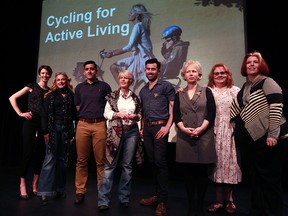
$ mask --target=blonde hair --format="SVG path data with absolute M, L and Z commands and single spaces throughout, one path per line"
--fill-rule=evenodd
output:
M 130 85 L 132 85 L 134 81 L 134 78 L 133 73 L 127 70 L 122 70 L 124 71 L 119 71 L 118 75 L 118 79 L 122 78 L 120 77 L 124 77 L 128 79 L 129 79 L 130 83 Z
M 66 84 L 69 90 L 72 91 L 73 91 L 73 85 L 71 83 L 71 78 L 69 78 L 67 74 L 64 72 L 57 72 L 55 75 L 55 76 L 52 82 L 51 90 L 54 91 L 58 88 L 57 87 L 56 80 L 57 76 L 62 75 L 66 78 Z
M 180 73 L 183 79 L 186 81 L 185 76 L 185 74 L 187 70 L 188 66 L 193 65 L 195 65 L 198 73 L 199 75 L 199 80 L 202 79 L 202 67 L 199 61 L 195 60 L 190 60 L 192 59 L 188 60 L 184 62 L 182 67 L 180 71 Z

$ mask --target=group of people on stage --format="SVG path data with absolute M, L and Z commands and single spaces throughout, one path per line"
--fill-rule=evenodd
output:
M 32 192 L 39 197 L 43 205 L 47 205 L 49 197 L 66 198 L 66 169 L 70 154 L 71 142 L 75 136 L 77 154 L 75 184 L 75 206 L 83 203 L 87 192 L 88 164 L 92 149 L 95 158 L 97 173 L 98 205 L 99 212 L 111 208 L 111 192 L 116 168 L 121 164 L 121 171 L 118 188 L 118 199 L 121 206 L 129 207 L 132 177 L 135 157 L 140 137 L 144 140 L 144 146 L 147 163 L 151 164 L 151 172 L 155 183 L 152 195 L 141 199 L 140 204 L 144 206 L 156 205 L 155 215 L 167 215 L 168 193 L 168 175 L 167 150 L 169 131 L 174 122 L 177 129 L 176 152 L 176 161 L 181 168 L 179 174 L 183 177 L 187 194 L 188 215 L 202 215 L 205 211 L 216 212 L 222 209 L 229 213 L 236 213 L 236 206 L 233 200 L 233 187 L 242 181 L 240 154 L 246 159 L 241 162 L 249 164 L 252 194 L 250 215 L 282 215 L 283 210 L 282 193 L 282 180 L 283 164 L 288 146 L 288 125 L 283 114 L 283 97 L 281 88 L 269 75 L 269 67 L 259 52 L 245 54 L 241 68 L 241 74 L 247 79 L 241 88 L 234 85 L 231 70 L 223 63 L 215 64 L 208 75 L 208 85 L 201 85 L 197 82 L 203 77 L 202 67 L 199 61 L 187 59 L 179 73 L 186 82 L 186 87 L 175 90 L 172 84 L 159 78 L 161 74 L 161 64 L 155 57 L 145 61 L 145 72 L 148 82 L 140 89 L 139 96 L 129 89 L 134 81 L 133 73 L 127 70 L 119 71 L 118 76 L 119 89 L 113 91 L 108 83 L 97 79 L 97 64 L 92 60 L 84 62 L 84 75 L 86 80 L 76 86 L 74 91 L 70 79 L 64 71 L 56 73 L 50 88 L 48 82 L 53 72 L 49 65 L 41 65 L 38 70 L 39 82 L 28 84 L 9 98 L 12 106 L 17 114 L 25 119 L 23 126 L 23 155 L 21 163 L 20 194 L 21 199 L 29 199 L 26 178 L 33 151 L 37 146 Z M 209 178 L 215 183 L 216 201 L 205 208 L 204 203 Z M 28 93 L 28 110 L 22 113 L 17 103 L 17 99 Z M 38 139 L 36 143 L 35 133 Z
M 50 197 L 66 198 L 66 167 L 71 161 L 71 144 L 75 137 L 77 155 L 75 181 L 75 206 L 83 203 L 87 192 L 88 166 L 90 156 L 93 151 L 96 165 L 99 212 L 111 209 L 111 193 L 116 167 L 121 166 L 117 197 L 121 206 L 129 208 L 132 185 L 132 177 L 136 153 L 140 139 L 144 139 L 144 146 L 146 162 L 151 165 L 151 172 L 154 182 L 154 190 L 150 196 L 140 199 L 140 204 L 144 206 L 156 205 L 155 216 L 164 216 L 168 214 L 167 207 L 169 197 L 167 151 L 170 128 L 175 123 L 177 133 L 175 162 L 181 167 L 179 174 L 183 177 L 187 196 L 187 215 L 202 215 L 206 212 L 217 212 L 223 209 L 228 213 L 236 213 L 236 206 L 233 199 L 233 187 L 242 181 L 242 176 L 240 159 L 242 153 L 245 159 L 241 162 L 249 165 L 252 194 L 250 215 L 282 215 L 282 178 L 283 164 L 288 146 L 288 125 L 283 114 L 283 97 L 281 87 L 269 76 L 269 67 L 259 52 L 246 53 L 242 63 L 241 70 L 242 76 L 246 77 L 246 81 L 241 88 L 234 85 L 231 71 L 225 64 L 219 63 L 214 65 L 208 75 L 208 85 L 200 85 L 198 81 L 203 77 L 202 67 L 199 61 L 190 59 L 185 61 L 180 71 L 176 71 L 186 83 L 186 87 L 175 90 L 175 86 L 163 78 L 169 76 L 161 70 L 166 71 L 174 51 L 170 48 L 166 48 L 166 44 L 174 42 L 179 45 L 176 49 L 186 57 L 188 42 L 183 49 L 179 47 L 181 30 L 178 26 L 171 26 L 164 31 L 162 37 L 166 42 L 163 46 L 162 53 L 166 60 L 161 62 L 154 57 L 150 38 L 150 29 L 151 15 L 142 4 L 137 4 L 132 7 L 128 19 L 135 24 L 128 46 L 106 52 L 104 57 L 108 58 L 131 51 L 133 56 L 115 62 L 110 68 L 114 77 L 118 82 L 118 89 L 113 90 L 109 84 L 97 78 L 97 65 L 92 59 L 84 63 L 84 80 L 73 89 L 70 77 L 64 72 L 56 73 L 50 88 L 48 82 L 54 72 L 49 65 L 41 65 L 38 70 L 39 82 L 28 84 L 9 98 L 12 106 L 17 114 L 24 119 L 23 128 L 23 152 L 20 171 L 20 199 L 29 200 L 26 178 L 34 151 L 36 156 L 34 164 L 34 175 L 32 183 L 32 194 L 39 197 L 42 204 L 47 205 Z M 206 207 L 204 202 L 209 179 L 215 183 L 216 201 Z M 25 94 L 29 95 L 27 111 L 23 112 L 16 101 Z M 139 87 L 143 81 L 144 85 L 137 95 L 130 87 Z M 142 35 L 142 42 L 147 46 L 141 46 L 136 40 L 138 34 Z

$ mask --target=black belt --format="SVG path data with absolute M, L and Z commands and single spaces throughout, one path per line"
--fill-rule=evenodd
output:
M 159 121 L 145 122 L 144 125 L 150 127 L 150 126 L 163 125 L 165 124 L 166 125 L 168 121 L 169 120 L 159 120 Z
M 106 119 L 104 118 L 99 118 L 89 119 L 83 118 L 79 118 L 79 120 L 84 122 L 91 123 L 96 123 L 106 121 Z
M 122 125 L 122 129 L 124 130 L 128 130 L 127 131 L 138 127 L 138 124 L 134 124 L 130 125 Z

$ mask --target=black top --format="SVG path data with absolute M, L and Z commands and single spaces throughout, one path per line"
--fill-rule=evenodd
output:
M 26 86 L 32 89 L 32 91 L 28 96 L 28 111 L 31 111 L 33 115 L 34 114 L 41 114 L 42 104 L 43 104 L 44 94 L 48 92 L 49 89 L 46 90 L 42 88 L 37 84 L 39 83 L 28 83 Z

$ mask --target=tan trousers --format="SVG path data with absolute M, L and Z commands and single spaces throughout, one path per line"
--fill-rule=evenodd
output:
M 97 186 L 99 190 L 101 178 L 102 178 L 105 161 L 106 147 L 106 129 L 107 131 L 106 121 L 95 123 L 91 123 L 79 121 L 77 125 L 76 132 L 76 148 L 77 152 L 76 175 L 75 180 L 76 194 L 79 193 L 85 194 L 87 190 L 86 184 L 88 177 L 88 164 L 90 156 L 91 150 L 92 145 L 95 161 L 96 161 L 97 177 Z

